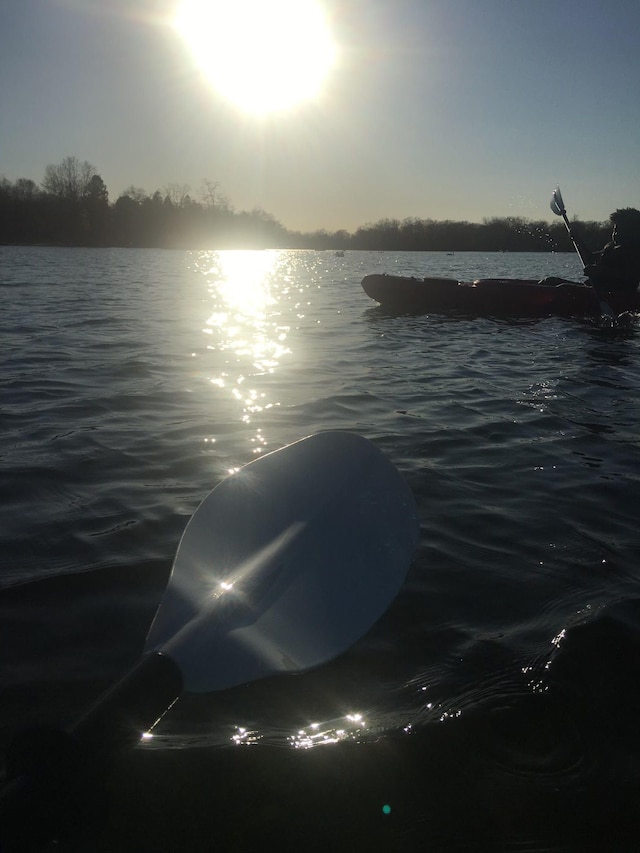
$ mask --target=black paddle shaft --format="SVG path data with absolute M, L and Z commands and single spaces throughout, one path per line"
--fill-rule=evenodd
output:
M 143 734 L 148 731 L 177 699 L 183 691 L 182 675 L 177 665 L 167 656 L 157 652 L 143 657 L 137 665 L 118 683 L 100 698 L 96 704 L 70 728 L 71 733 L 78 742 L 97 755 L 110 755 L 115 751 L 135 746 Z

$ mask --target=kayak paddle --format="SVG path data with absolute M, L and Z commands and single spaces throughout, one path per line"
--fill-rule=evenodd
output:
M 33 810 L 47 813 L 48 825 L 39 824 L 38 844 L 60 835 L 60 811 L 65 812 L 67 833 L 78 812 L 69 806 L 69 787 L 74 795 L 84 790 L 77 780 L 51 768 L 65 766 L 59 755 L 66 750 L 72 767 L 86 769 L 85 754 L 103 771 L 114 751 L 139 742 L 183 692 L 214 692 L 277 674 L 302 672 L 337 657 L 363 636 L 384 613 L 402 585 L 418 541 L 419 527 L 413 494 L 393 464 L 369 441 L 351 432 L 329 431 L 318 433 L 256 459 L 218 484 L 197 508 L 186 527 L 178 547 L 169 582 L 149 632 L 140 663 L 63 736 L 54 743 L 55 756 L 31 757 L 25 768 L 13 767 L 13 780 L 3 794 L 3 818 L 12 822 L 14 834 L 38 822 Z
M 550 207 L 553 213 L 563 218 L 567 231 L 580 260 L 584 268 L 589 265 L 589 259 L 585 257 L 582 249 L 573 234 L 568 218 L 559 186 L 556 186 L 552 194 Z M 591 285 L 598 298 L 602 315 L 615 319 L 616 315 L 607 302 L 603 300 L 596 287 L 593 281 L 589 279 Z

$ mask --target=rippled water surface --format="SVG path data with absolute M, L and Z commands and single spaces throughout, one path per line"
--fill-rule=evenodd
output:
M 421 540 L 405 585 L 380 623 L 343 657 L 315 671 L 238 688 L 220 696 L 186 697 L 159 723 L 154 739 L 126 759 L 114 787 L 116 817 L 89 849 L 152 850 L 253 850 L 270 838 L 278 849 L 421 850 L 633 850 L 640 846 L 638 716 L 640 709 L 640 610 L 637 515 L 640 472 L 639 333 L 635 327 L 615 335 L 581 319 L 502 320 L 388 315 L 365 296 L 359 281 L 371 272 L 460 277 L 581 277 L 573 255 L 283 252 L 193 252 L 0 248 L 1 337 L 0 410 L 0 593 L 3 744 L 21 725 L 67 723 L 136 660 L 167 577 L 183 527 L 203 497 L 228 473 L 263 453 L 322 429 L 349 429 L 368 437 L 392 459 L 414 491 L 421 522 Z

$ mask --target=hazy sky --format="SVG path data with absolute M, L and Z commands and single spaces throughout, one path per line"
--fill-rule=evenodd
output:
M 217 182 L 235 209 L 263 208 L 292 230 L 348 229 L 384 218 L 409 217 L 481 221 L 484 217 L 513 215 L 550 221 L 549 198 L 555 183 L 560 183 L 570 216 L 603 221 L 615 207 L 640 205 L 640 0 L 323 0 L 338 56 L 319 98 L 286 113 L 260 119 L 245 114 L 213 90 L 169 21 L 178 3 L 168 0 L 0 0 L 0 174 L 42 181 L 45 166 L 71 154 L 95 164 L 113 200 L 131 183 L 151 193 L 170 184 L 188 184 L 197 199 L 204 178 Z M 216 51 L 217 32 L 210 32 L 211 50 Z

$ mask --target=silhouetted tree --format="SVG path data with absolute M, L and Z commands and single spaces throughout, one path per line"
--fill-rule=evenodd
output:
M 81 202 L 85 218 L 88 240 L 95 245 L 105 244 L 110 241 L 111 212 L 108 201 L 108 190 L 103 180 L 98 174 L 94 174 L 91 179 L 85 196 Z
M 97 173 L 96 168 L 86 160 L 81 162 L 76 156 L 66 156 L 60 164 L 54 165 L 47 165 L 42 185 L 44 191 L 67 201 L 78 201 L 86 197 L 90 190 L 92 179 Z
M 108 194 L 106 188 L 95 167 L 87 161 L 80 161 L 76 156 L 67 156 L 58 164 L 47 164 L 42 185 L 44 191 L 50 198 L 47 204 L 50 230 L 55 242 L 70 243 L 84 245 L 104 242 L 108 232 Z
M 190 199 L 190 187 L 186 184 L 169 183 L 165 188 L 165 198 L 170 200 L 171 204 L 177 207 L 183 207 Z
M 135 247 L 148 245 L 142 239 L 142 202 L 135 199 L 130 192 L 125 192 L 116 200 L 113 210 L 113 237 L 115 245 Z
M 215 210 L 228 212 L 232 209 L 227 197 L 220 191 L 218 182 L 205 179 L 202 184 L 202 189 L 201 196 L 206 207 L 210 210 Z

